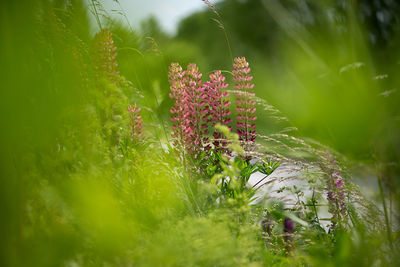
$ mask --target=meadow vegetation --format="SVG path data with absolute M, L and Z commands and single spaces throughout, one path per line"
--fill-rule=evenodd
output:
M 400 262 L 399 215 L 397 211 L 400 203 L 399 167 L 400 147 L 398 52 L 399 6 L 395 1 L 342 1 L 221 1 L 215 6 L 207 0 L 204 10 L 190 15 L 180 23 L 176 36 L 167 35 L 153 17 L 144 21 L 141 28 L 135 29 L 127 22 L 125 12 L 119 9 L 120 21 L 110 14 L 98 1 L 37 0 L 0 2 L 0 57 L 2 61 L 0 100 L 0 206 L 1 266 L 353 266 L 398 266 Z M 268 189 L 269 184 L 278 186 L 273 191 Z M 371 18 L 371 13 L 378 14 L 378 20 Z

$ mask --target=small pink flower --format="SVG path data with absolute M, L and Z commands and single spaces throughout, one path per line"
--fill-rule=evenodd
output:
M 333 168 L 329 167 L 328 171 L 330 175 L 327 180 L 327 188 L 328 190 L 327 197 L 329 201 L 329 211 L 333 214 L 333 219 L 338 220 L 342 220 L 346 218 L 347 209 L 345 201 L 346 195 L 344 185 L 344 181 L 341 174 L 338 172 L 333 170 Z M 331 154 L 327 154 L 331 163 L 335 167 L 337 167 L 337 163 Z M 333 225 L 337 224 L 333 221 Z
M 342 179 L 339 179 L 335 181 L 335 186 L 339 188 L 340 187 L 342 187 L 344 183 Z

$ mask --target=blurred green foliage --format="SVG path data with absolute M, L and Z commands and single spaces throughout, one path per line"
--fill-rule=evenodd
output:
M 0 76 L 0 149 L 0 266 L 94 266 L 105 265 L 128 266 L 134 265 L 151 266 L 243 266 L 325 264 L 328 257 L 334 265 L 362 266 L 395 264 L 396 251 L 390 251 L 381 232 L 367 232 L 360 223 L 353 232 L 337 233 L 337 237 L 331 238 L 312 228 L 300 230 L 309 244 L 298 239 L 300 249 L 291 257 L 285 257 L 281 228 L 276 227 L 277 246 L 267 246 L 256 225 L 260 218 L 243 198 L 215 208 L 215 186 L 196 180 L 193 174 L 188 174 L 172 152 L 164 146 L 169 137 L 169 108 L 172 103 L 168 95 L 167 67 L 171 61 L 185 64 L 195 61 L 205 73 L 221 67 L 230 71 L 232 59 L 227 44 L 227 37 L 234 56 L 245 55 L 253 67 L 257 94 L 283 111 L 290 121 L 283 123 L 299 128 L 299 134 L 317 139 L 355 158 L 394 164 L 384 168 L 385 181 L 398 198 L 399 127 L 398 54 L 399 5 L 394 1 L 354 1 L 355 7 L 348 1 L 277 1 L 221 1 L 217 6 L 220 18 L 209 10 L 192 15 L 182 21 L 176 37 L 167 36 L 153 18 L 144 22 L 140 33 L 121 23 L 108 19 L 101 19 L 102 26 L 111 29 L 117 50 L 121 82 L 117 85 L 105 79 L 96 82 L 91 65 L 92 26 L 87 4 L 95 2 L 38 0 L 34 1 L 0 1 L 0 56 L 3 67 Z M 134 101 L 141 105 L 147 133 L 143 142 L 133 143 L 129 140 L 127 106 Z M 259 128 L 261 133 L 268 133 L 281 126 L 259 110 Z M 277 219 L 282 221 L 284 214 L 278 211 Z M 238 224 L 236 213 L 244 214 Z M 373 250 L 375 244 L 381 249 Z
M 176 38 L 199 46 L 213 69 L 219 66 L 229 70 L 231 62 L 228 51 L 224 34 L 215 20 L 221 22 L 229 36 L 230 45 L 234 56 L 245 55 L 253 68 L 257 94 L 280 109 L 303 134 L 328 144 L 342 152 L 358 159 L 370 160 L 377 153 L 393 156 L 387 161 L 398 161 L 399 135 L 398 109 L 393 104 L 399 101 L 399 93 L 393 90 L 399 84 L 396 72 L 399 60 L 397 51 L 400 20 L 399 14 L 400 6 L 396 1 L 282 1 L 252 0 L 238 1 L 218 1 L 216 5 L 219 16 L 215 15 L 212 10 L 198 12 L 181 21 Z M 264 121 L 263 130 L 268 132 L 268 121 Z

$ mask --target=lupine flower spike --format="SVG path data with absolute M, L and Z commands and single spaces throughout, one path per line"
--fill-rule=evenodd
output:
M 225 81 L 225 78 L 219 70 L 211 74 L 209 82 L 202 84 L 201 79 L 202 75 L 195 64 L 189 64 L 184 72 L 178 63 L 172 63 L 169 70 L 169 78 L 171 89 L 170 97 L 176 101 L 171 109 L 173 126 L 173 136 L 176 140 L 175 145 L 179 144 L 190 154 L 195 156 L 203 149 L 207 150 L 211 148 L 209 140 L 209 136 L 212 130 L 213 141 L 212 143 L 215 149 L 221 151 L 228 144 L 222 140 L 221 134 L 212 128 L 218 123 L 229 126 L 232 122 L 230 118 L 231 112 L 229 108 L 230 103 L 228 99 L 229 93 L 224 90 L 228 85 Z M 250 70 L 245 58 L 235 58 L 234 69 L 235 94 L 236 98 L 237 123 L 236 125 L 240 140 L 246 143 L 254 143 L 255 137 L 255 101 L 251 100 L 254 94 L 251 90 L 254 86 L 251 82 L 252 78 L 249 74 Z
M 293 235 L 295 227 L 295 223 L 290 218 L 286 217 L 284 218 L 283 227 L 284 235 L 284 239 L 286 243 L 286 248 L 287 252 L 290 252 L 292 250 L 293 246 Z
M 142 138 L 144 128 L 143 127 L 143 123 L 142 118 L 140 114 L 141 109 L 137 107 L 136 103 L 134 103 L 128 107 L 128 110 L 130 118 L 130 123 L 129 123 L 131 139 L 137 141 L 141 136 Z
M 190 154 L 196 157 L 202 145 L 201 120 L 201 103 L 200 95 L 203 90 L 201 79 L 202 75 L 195 64 L 189 64 L 186 71 L 182 71 L 182 69 L 178 63 L 172 63 L 169 72 L 169 79 L 171 86 L 170 98 L 176 99 L 174 105 L 171 109 L 173 126 L 173 136 L 175 139 L 175 145 L 181 145 Z
M 116 55 L 117 57 L 116 48 L 113 41 L 111 33 L 108 29 L 104 29 L 95 35 L 92 50 L 92 61 L 96 78 L 107 77 L 111 81 L 117 83 L 119 73 L 117 69 L 118 65 L 116 61 Z
M 201 80 L 202 74 L 200 73 L 196 64 L 189 64 L 185 72 L 182 80 L 184 85 L 183 96 L 183 125 L 184 141 L 187 151 L 192 155 L 196 156 L 200 150 L 202 138 L 201 131 L 201 122 L 200 99 L 200 94 L 203 89 Z
M 205 136 L 203 142 L 208 145 L 204 148 L 207 150 L 211 148 L 210 144 L 207 144 L 209 140 L 208 139 L 209 130 L 212 129 L 214 139 L 213 143 L 214 147 L 217 151 L 222 151 L 223 147 L 224 147 L 228 144 L 222 141 L 223 135 L 219 132 L 214 130 L 214 126 L 218 123 L 228 126 L 231 129 L 229 125 L 232 121 L 229 117 L 231 113 L 229 107 L 231 103 L 228 99 L 229 93 L 223 90 L 229 85 L 225 81 L 225 77 L 220 73 L 222 72 L 218 70 L 210 75 L 210 81 L 204 84 L 203 89 L 200 96 L 201 98 L 201 104 L 203 117 L 202 118 L 203 122 L 202 126 L 203 135 Z
M 170 88 L 170 95 L 169 93 L 170 98 L 174 99 L 174 106 L 170 110 L 172 115 L 171 119 L 172 123 L 172 132 L 173 130 L 172 136 L 174 139 L 174 145 L 176 146 L 183 145 L 183 129 L 182 127 L 184 119 L 183 102 L 183 96 L 184 86 L 182 81 L 183 75 L 183 71 L 181 66 L 177 63 L 171 63 L 168 76 L 169 76 Z
M 254 84 L 250 81 L 254 78 L 249 74 L 250 70 L 249 65 L 245 58 L 241 57 L 242 58 L 235 58 L 233 66 L 233 77 L 236 100 L 236 109 L 237 113 L 236 120 L 237 133 L 238 133 L 240 140 L 246 143 L 254 143 L 256 136 L 255 128 L 256 128 L 255 122 L 256 118 L 254 114 L 256 110 L 255 106 L 256 102 L 252 98 L 256 94 L 252 91 Z

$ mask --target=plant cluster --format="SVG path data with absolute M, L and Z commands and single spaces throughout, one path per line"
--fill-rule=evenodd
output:
M 13 110 L 22 123 L 6 114 L 7 120 L 2 135 L 1 173 L 6 177 L 0 186 L 4 219 L 0 221 L 3 241 L 0 262 L 2 266 L 259 266 L 327 265 L 327 258 L 336 266 L 390 265 L 400 240 L 394 235 L 390 247 L 381 232 L 391 235 L 392 231 L 383 223 L 380 211 L 364 198 L 352 181 L 338 154 L 326 155 L 327 148 L 291 135 L 292 126 L 263 136 L 259 119 L 256 132 L 256 104 L 259 117 L 263 108 L 276 117 L 281 113 L 255 96 L 253 80 L 246 58 L 234 58 L 232 72 L 214 71 L 205 79 L 195 64 L 190 64 L 184 69 L 177 63 L 172 63 L 167 75 L 163 53 L 142 49 L 147 47 L 134 32 L 115 23 L 102 28 L 100 17 L 107 16 L 97 0 L 88 2 L 92 12 L 97 15 L 100 31 L 91 39 L 85 20 L 76 20 L 80 1 L 43 1 L 32 10 L 26 9 L 33 22 L 23 33 L 29 35 L 32 28 L 38 38 L 28 46 L 19 44 L 14 30 L 4 35 L 16 52 L 9 57 L 14 62 L 23 62 L 24 69 L 31 69 L 32 73 L 16 73 L 24 77 L 5 84 L 22 83 L 28 90 L 13 90 L 15 104 L 23 113 Z M 172 109 L 172 143 L 165 123 L 169 114 L 160 114 L 161 107 L 168 109 L 168 92 L 174 102 Z M 182 60 L 179 48 L 166 57 Z M 321 207 L 329 211 L 323 218 L 318 212 Z M 257 183 L 250 184 L 257 174 L 260 178 Z M 292 198 L 279 198 L 287 192 Z M 21 52 L 23 60 L 13 58 Z M 292 171 L 289 176 L 282 175 L 285 170 Z M 9 16 L 16 22 L 20 17 Z M 324 229 L 324 221 L 331 224 Z
M 219 69 L 209 76 L 209 81 L 205 82 L 201 80 L 202 75 L 195 64 L 189 64 L 186 70 L 183 70 L 179 63 L 171 63 L 169 73 L 170 88 L 171 90 L 170 97 L 174 99 L 174 105 L 171 109 L 173 126 L 173 135 L 176 145 L 195 158 L 203 151 L 212 150 L 216 152 L 222 152 L 229 153 L 226 149 L 227 143 L 222 134 L 215 129 L 215 125 L 219 124 L 227 126 L 230 130 L 234 129 L 231 125 L 233 121 L 231 118 L 232 114 L 230 107 L 232 102 L 229 99 L 230 93 L 226 90 L 229 85 L 226 81 L 225 77 Z M 235 93 L 236 112 L 237 112 L 235 128 L 240 139 L 245 147 L 249 143 L 254 143 L 256 137 L 255 126 L 256 117 L 254 114 L 256 110 L 255 105 L 252 78 L 250 71 L 249 65 L 244 57 L 234 59 L 233 70 L 233 78 Z

